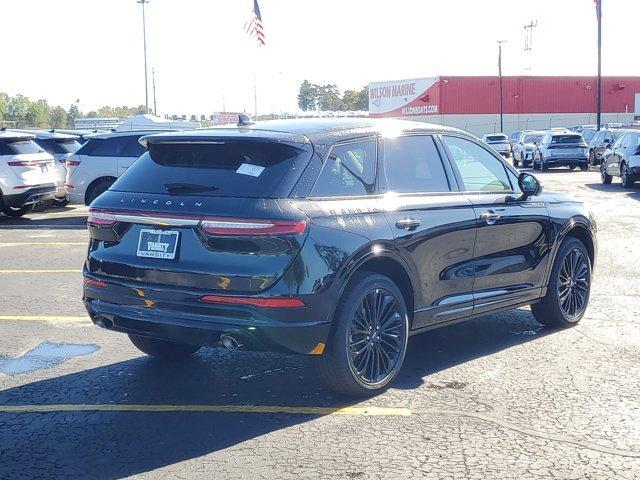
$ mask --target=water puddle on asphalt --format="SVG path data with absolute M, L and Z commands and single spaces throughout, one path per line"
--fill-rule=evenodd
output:
M 11 376 L 34 372 L 34 371 L 54 368 L 66 361 L 75 357 L 89 355 L 99 350 L 99 346 L 92 344 L 64 344 L 49 342 L 44 342 L 19 357 L 0 359 L 0 372 Z

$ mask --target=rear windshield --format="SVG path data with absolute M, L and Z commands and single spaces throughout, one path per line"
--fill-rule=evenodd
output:
M 245 141 L 222 141 L 218 143 L 194 144 L 149 144 L 149 153 L 144 155 L 112 186 L 111 190 L 129 192 L 199 196 L 261 198 L 280 198 L 288 196 L 311 156 L 310 146 L 267 142 Z
M 551 139 L 551 144 L 577 144 L 583 142 L 583 138 L 578 135 L 554 135 Z
M 492 135 L 486 137 L 486 141 L 493 142 L 503 141 L 507 140 L 507 137 L 503 135 Z
M 584 129 L 581 133 L 582 138 L 586 141 L 589 141 L 595 134 L 596 130 L 592 129 Z
M 540 134 L 528 134 L 524 136 L 523 143 L 531 143 L 540 142 L 542 135 Z
M 26 140 L 28 141 L 0 141 L 0 154 L 5 155 L 25 154 L 36 153 L 40 153 L 44 150 L 37 144 L 33 141 Z
M 35 139 L 36 143 L 40 145 L 44 149 L 48 152 L 52 154 L 59 154 L 74 153 L 80 148 L 80 144 L 73 139 Z

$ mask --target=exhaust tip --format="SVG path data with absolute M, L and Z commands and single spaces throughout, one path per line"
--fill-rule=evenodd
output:
M 220 337 L 220 341 L 222 344 L 227 350 L 234 351 L 238 350 L 242 345 L 233 337 L 227 334 L 221 334 Z

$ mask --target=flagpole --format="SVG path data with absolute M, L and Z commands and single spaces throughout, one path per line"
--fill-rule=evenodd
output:
M 257 93 L 257 74 L 254 70 L 254 119 L 257 119 L 258 113 Z
M 599 131 L 601 127 L 602 99 L 602 89 L 601 66 L 601 55 L 602 33 L 602 0 L 596 0 L 597 10 L 597 53 L 598 57 L 597 64 L 597 83 L 596 98 L 597 120 L 597 130 Z

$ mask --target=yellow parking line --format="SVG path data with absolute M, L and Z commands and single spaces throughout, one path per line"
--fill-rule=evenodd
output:
M 128 412 L 201 412 L 224 413 L 266 413 L 289 414 L 332 415 L 398 416 L 410 416 L 412 411 L 408 408 L 398 407 L 305 407 L 246 405 L 184 405 L 150 404 L 56 404 L 52 405 L 0 405 L 0 413 L 43 413 L 66 412 L 103 411 Z
M 32 315 L 0 315 L 0 321 L 44 321 L 60 323 L 69 322 L 73 323 L 84 322 L 91 322 L 87 316 L 54 316 Z
M 5 243 L 0 242 L 0 247 L 7 247 L 30 246 L 67 246 L 78 245 L 87 246 L 89 241 L 83 242 L 3 242 Z
M 80 273 L 83 271 L 80 269 L 0 269 L 0 274 L 6 274 L 27 273 Z

